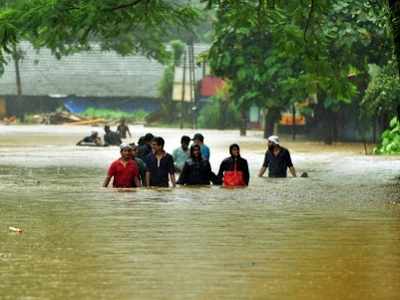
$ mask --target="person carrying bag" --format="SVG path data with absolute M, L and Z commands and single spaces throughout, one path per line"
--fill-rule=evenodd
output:
M 240 156 L 240 147 L 236 144 L 232 144 L 229 149 L 231 156 L 223 160 L 220 166 L 218 174 L 218 178 L 224 187 L 234 187 L 247 186 L 249 183 L 249 174 L 248 165 L 247 161 Z

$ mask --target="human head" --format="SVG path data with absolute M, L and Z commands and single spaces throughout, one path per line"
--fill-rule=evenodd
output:
M 136 144 L 133 142 L 129 144 L 131 146 L 132 150 L 132 156 L 135 157 L 137 153 L 137 148 L 138 148 Z
M 164 147 L 165 142 L 163 138 L 161 137 L 155 137 L 152 141 L 152 147 L 155 152 L 160 151 L 162 151 Z
M 105 125 L 104 127 L 104 131 L 107 133 L 111 131 L 110 128 L 110 126 L 109 125 Z
M 195 144 L 200 145 L 204 143 L 204 136 L 202 134 L 198 133 L 196 133 L 193 137 L 193 139 L 192 139 L 194 143 Z
M 128 159 L 132 157 L 132 148 L 129 144 L 125 143 L 123 143 L 120 145 L 120 149 L 121 157 L 124 159 Z
M 121 118 L 120 123 L 122 125 L 124 125 L 126 121 L 125 120 L 124 118 Z
M 145 144 L 151 144 L 152 140 L 154 139 L 154 135 L 150 133 L 148 133 L 144 136 L 143 141 Z
M 195 144 L 190 147 L 190 157 L 193 159 L 200 160 L 202 158 L 201 154 L 201 150 L 199 145 Z
M 268 147 L 270 150 L 280 145 L 279 137 L 275 135 L 271 135 L 273 136 L 268 137 Z
M 189 146 L 190 142 L 190 140 L 191 140 L 189 136 L 184 135 L 184 136 L 181 137 L 181 143 L 182 149 L 187 150 Z
M 231 156 L 234 157 L 239 157 L 240 155 L 240 148 L 238 144 L 232 144 L 231 146 L 230 144 L 229 151 Z
M 97 137 L 98 136 L 98 132 L 96 131 L 92 131 L 91 134 L 92 137 Z

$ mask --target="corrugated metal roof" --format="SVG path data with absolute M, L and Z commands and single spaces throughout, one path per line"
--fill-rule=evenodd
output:
M 101 97 L 108 96 L 116 97 L 120 96 L 127 97 L 157 97 L 157 86 L 163 75 L 164 66 L 154 60 L 138 55 L 124 57 L 114 52 L 103 52 L 97 45 L 93 45 L 93 50 L 80 52 L 73 55 L 64 57 L 59 60 L 54 57 L 48 49 L 41 49 L 38 53 L 28 42 L 24 42 L 19 45 L 26 55 L 20 65 L 20 70 L 23 95 L 40 96 L 52 94 Z M 16 95 L 15 70 L 14 63 L 10 60 L 9 64 L 5 66 L 5 72 L 0 78 L 0 95 Z M 195 55 L 210 48 L 205 44 L 195 44 Z

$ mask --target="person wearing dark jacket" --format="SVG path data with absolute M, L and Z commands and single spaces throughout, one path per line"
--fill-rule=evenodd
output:
M 121 145 L 122 142 L 120 137 L 118 133 L 111 131 L 110 127 L 109 125 L 105 125 L 104 129 L 105 133 L 104 138 L 104 144 L 107 145 L 117 145 L 117 146 Z
M 138 157 L 143 160 L 145 160 L 148 155 L 152 152 L 152 149 L 151 144 L 154 138 L 153 134 L 149 133 L 146 134 L 146 135 L 140 138 L 138 142 L 137 157 Z
M 249 178 L 250 178 L 247 160 L 242 158 L 240 155 L 240 148 L 238 144 L 233 144 L 229 147 L 229 151 L 231 156 L 223 160 L 220 166 L 219 171 L 217 177 L 218 177 L 218 181 L 221 185 L 222 184 L 224 180 L 224 173 L 228 171 L 241 171 L 243 175 L 243 180 L 245 185 L 249 185 Z
M 198 145 L 192 145 L 190 148 L 190 158 L 186 160 L 181 173 L 179 179 L 177 183 L 183 185 L 209 185 L 210 181 L 214 181 L 215 174 L 212 172 L 211 167 L 209 161 L 202 158 L 201 151 L 201 147 Z

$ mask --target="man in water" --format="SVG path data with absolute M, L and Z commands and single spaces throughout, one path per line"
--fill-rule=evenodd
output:
M 102 146 L 101 139 L 98 135 L 98 132 L 96 131 L 92 131 L 90 136 L 88 136 L 79 141 L 76 145 L 79 146 Z
M 131 139 L 132 136 L 128 126 L 127 127 L 126 122 L 124 118 L 122 118 L 119 125 L 118 124 L 117 131 L 118 135 L 119 133 L 120 138 L 124 139 L 127 138 L 127 133 Z
M 212 172 L 210 164 L 208 160 L 204 160 L 201 155 L 200 146 L 198 145 L 192 145 L 190 148 L 190 158 L 186 160 L 181 173 L 179 179 L 177 183 L 183 185 L 209 185 L 211 181 L 214 182 L 216 175 Z
M 124 143 L 120 145 L 120 151 L 121 157 L 113 162 L 109 168 L 107 175 L 103 184 L 103 187 L 107 187 L 112 177 L 113 179 L 113 188 L 126 188 L 139 187 L 141 186 L 139 178 L 139 171 L 137 163 L 132 159 L 132 149 L 130 145 Z
M 120 145 L 122 142 L 120 137 L 118 133 L 111 131 L 110 127 L 109 125 L 105 125 L 104 129 L 105 133 L 104 138 L 104 144 L 108 146 L 109 145 Z
M 238 144 L 232 144 L 229 148 L 230 157 L 226 158 L 221 162 L 218 174 L 218 181 L 225 185 L 229 185 L 248 186 L 250 177 L 248 165 L 247 160 L 241 157 L 240 152 L 240 148 Z M 234 172 L 236 171 L 241 175 L 237 175 L 242 177 L 235 182 L 228 184 L 226 177 L 226 172 Z
M 210 159 L 210 150 L 208 146 L 204 144 L 204 138 L 202 134 L 198 133 L 196 133 L 192 139 L 194 144 L 199 145 L 201 150 L 202 158 L 208 160 Z
M 177 186 L 176 185 L 175 174 L 175 169 L 173 159 L 173 157 L 164 150 L 164 139 L 161 137 L 157 137 L 153 139 L 152 144 L 153 152 L 147 155 L 145 161 L 147 167 L 146 178 L 146 186 L 169 187 L 169 179 L 173 187 Z
M 181 137 L 181 147 L 178 148 L 173 151 L 173 155 L 175 168 L 177 172 L 181 172 L 186 161 L 189 158 L 190 154 L 189 147 L 190 141 L 190 137 L 189 137 L 185 135 Z
M 265 157 L 263 165 L 260 170 L 258 176 L 262 177 L 268 167 L 269 171 L 268 176 L 271 177 L 287 177 L 287 167 L 294 178 L 296 175 L 296 171 L 293 165 L 289 151 L 285 148 L 280 145 L 279 137 L 274 135 L 268 138 L 268 148 L 265 154 Z
M 141 136 L 138 142 L 137 157 L 138 157 L 144 161 L 147 156 L 147 155 L 151 153 L 152 152 L 152 148 L 151 144 L 154 137 L 153 134 L 149 133 L 142 137 Z
M 147 167 L 144 161 L 138 157 L 137 156 L 137 151 L 138 147 L 134 144 L 136 143 L 131 143 L 130 145 L 132 148 L 132 156 L 133 158 L 136 162 L 139 168 L 140 179 L 142 186 L 145 186 L 146 184 L 145 180 L 145 176 L 147 169 Z

